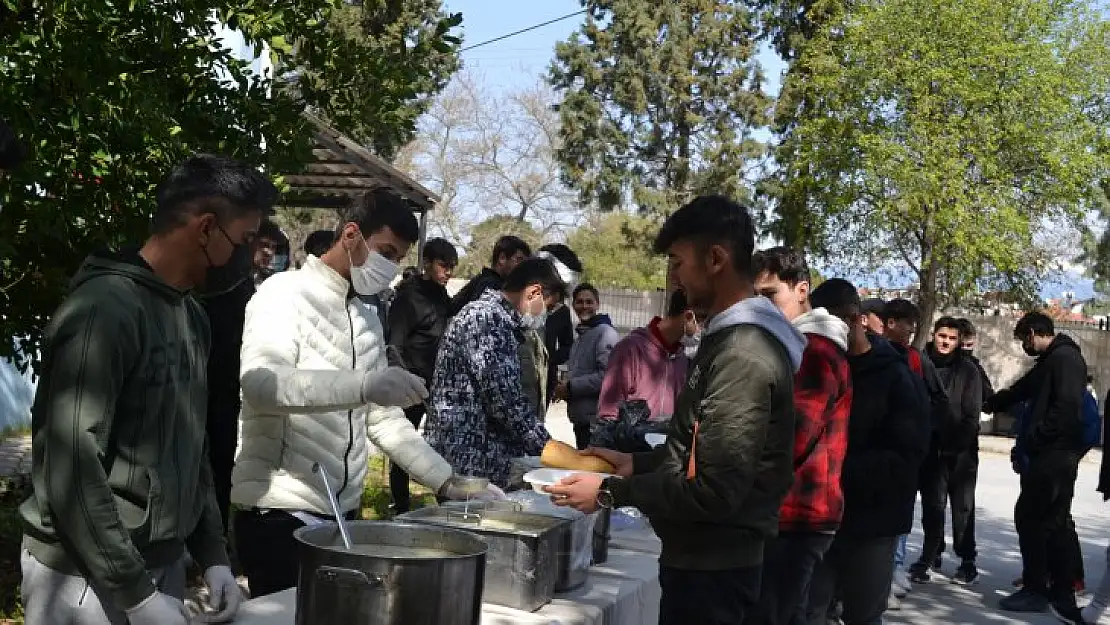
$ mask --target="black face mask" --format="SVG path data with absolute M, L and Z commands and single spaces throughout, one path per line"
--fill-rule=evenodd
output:
M 233 251 L 226 263 L 221 266 L 213 266 L 210 259 L 204 283 L 196 288 L 199 297 L 209 298 L 228 293 L 237 287 L 250 276 L 253 263 L 253 253 L 250 245 L 246 243 L 233 244 Z M 223 229 L 217 226 L 223 235 L 230 243 L 231 239 Z
M 1035 350 L 1031 344 L 1027 344 L 1023 343 L 1022 347 L 1024 352 L 1031 357 L 1035 357 L 1039 355 Z

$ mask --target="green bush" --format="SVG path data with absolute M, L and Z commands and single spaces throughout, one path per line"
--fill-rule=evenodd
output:
M 20 557 L 22 534 L 22 526 L 18 511 L 18 505 L 29 496 L 31 491 L 30 482 L 26 477 L 0 478 L 0 622 L 23 624 L 23 612 L 20 603 L 20 584 L 21 580 Z

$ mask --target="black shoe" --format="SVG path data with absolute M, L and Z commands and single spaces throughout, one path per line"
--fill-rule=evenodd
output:
M 999 601 L 999 607 L 1004 610 L 1015 612 L 1024 612 L 1029 613 L 1040 612 L 1044 612 L 1049 603 L 1048 599 L 1042 594 L 1038 592 L 1029 590 L 1025 587 L 1004 598 Z
M 931 567 L 933 570 L 940 571 L 942 567 L 942 555 L 937 555 L 934 560 Z
M 1069 606 L 1059 602 L 1049 603 L 1048 609 L 1061 623 L 1065 623 L 1069 625 L 1087 625 L 1083 618 L 1080 609 L 1072 602 Z
M 909 567 L 908 573 L 910 581 L 916 583 L 926 583 L 930 581 L 930 577 L 927 564 L 919 560 Z
M 961 585 L 970 585 L 974 584 L 978 581 L 979 575 L 976 565 L 973 561 L 963 561 L 950 581 L 953 583 Z

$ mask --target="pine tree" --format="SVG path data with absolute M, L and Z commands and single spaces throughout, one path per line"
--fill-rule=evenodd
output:
M 691 197 L 701 193 L 722 193 L 743 201 L 751 199 L 753 174 L 762 164 L 766 146 L 753 134 L 767 123 L 771 99 L 762 91 L 763 76 L 756 59 L 756 24 L 746 3 L 714 0 L 582 0 L 588 13 L 580 30 L 557 48 L 549 79 L 562 98 L 560 106 L 562 144 L 558 153 L 566 184 L 577 190 L 583 203 L 594 203 L 604 210 L 633 205 L 646 216 L 657 219 L 665 216 Z

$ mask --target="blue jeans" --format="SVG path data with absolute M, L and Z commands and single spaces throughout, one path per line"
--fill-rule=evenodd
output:
M 894 565 L 896 569 L 904 567 L 906 556 L 906 551 L 908 535 L 900 535 L 895 543 L 894 558 Z

